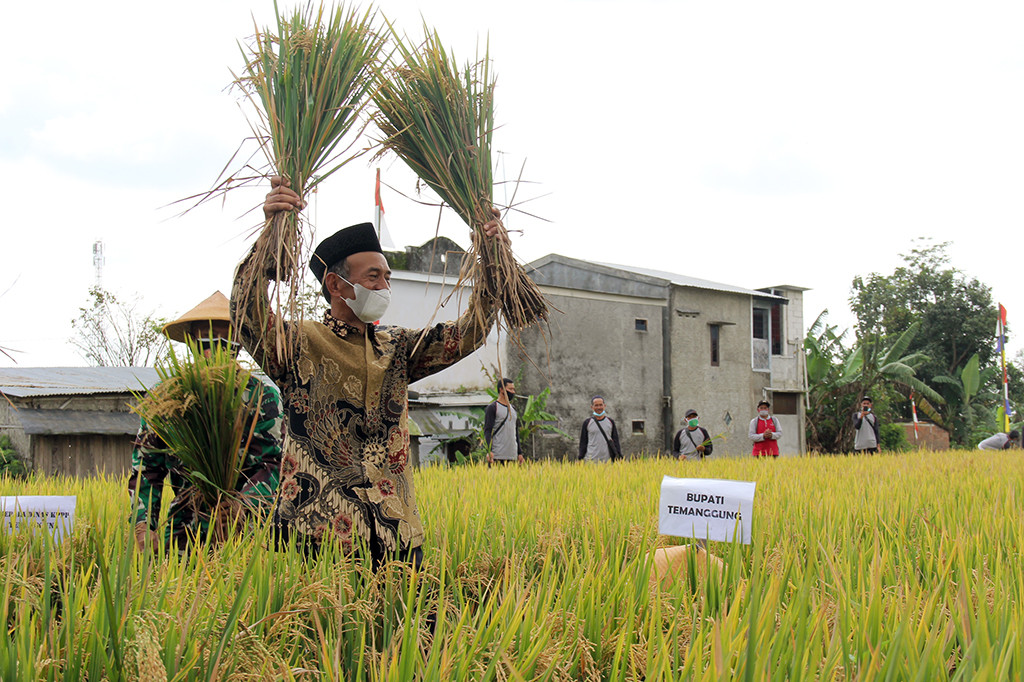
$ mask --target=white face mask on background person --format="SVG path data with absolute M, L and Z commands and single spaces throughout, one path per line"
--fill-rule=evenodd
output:
M 391 290 L 387 288 L 381 289 L 369 289 L 359 284 L 350 282 L 346 278 L 341 278 L 353 287 L 355 299 L 343 298 L 343 299 L 355 315 L 362 321 L 368 323 L 378 321 L 386 311 L 390 302 Z

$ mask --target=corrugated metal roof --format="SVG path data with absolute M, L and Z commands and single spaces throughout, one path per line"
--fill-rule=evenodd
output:
M 477 431 L 471 428 L 463 428 L 459 429 L 447 427 L 446 422 L 451 423 L 451 415 L 446 415 L 444 409 L 419 408 L 410 410 L 409 417 L 410 436 L 431 437 L 443 441 L 468 437 Z
M 776 296 L 763 291 L 748 289 L 728 284 L 710 281 L 670 272 L 617 264 L 605 263 L 599 264 L 651 277 L 655 277 L 670 281 L 673 285 L 712 290 L 716 291 L 742 294 L 764 299 L 773 299 L 781 301 L 787 301 L 785 297 Z
M 159 381 L 155 368 L 150 367 L 50 367 L 46 368 L 0 368 L 0 393 L 17 397 L 78 394 L 121 393 L 148 389 Z
M 128 436 L 136 434 L 139 427 L 139 417 L 131 412 L 116 412 L 44 409 L 17 409 L 12 412 L 24 428 L 26 434 L 35 435 L 62 435 L 91 434 Z

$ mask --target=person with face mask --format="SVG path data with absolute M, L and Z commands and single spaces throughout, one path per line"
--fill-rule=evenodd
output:
M 689 409 L 685 414 L 685 418 L 683 422 L 684 427 L 677 432 L 673 441 L 673 454 L 682 460 L 689 459 L 703 459 L 713 453 L 713 444 L 707 430 L 699 425 L 699 415 L 695 409 Z
M 204 536 L 209 524 L 211 511 L 198 495 L 190 494 L 193 488 L 183 464 L 143 420 L 134 442 L 131 473 L 128 484 L 129 497 L 135 504 L 131 518 L 135 526 L 135 537 L 138 547 L 152 549 L 158 542 L 174 549 L 183 550 L 190 541 Z M 260 404 L 252 435 L 247 443 L 238 491 L 248 513 L 260 515 L 269 513 L 278 489 L 282 447 L 282 412 L 280 395 L 276 389 L 250 375 L 247 386 L 247 396 L 259 395 Z M 197 306 L 163 328 L 163 333 L 173 341 L 195 343 L 198 351 L 208 353 L 212 346 L 222 346 L 235 353 L 238 347 L 231 330 L 228 299 L 218 291 Z M 163 497 L 164 479 L 168 480 L 174 496 L 170 503 L 162 537 L 157 532 Z
M 873 400 L 868 396 L 864 396 L 861 402 L 861 409 L 852 415 L 853 426 L 855 430 L 854 449 L 857 454 L 873 454 L 878 452 L 880 440 L 879 431 L 879 421 L 877 415 L 873 413 Z
M 345 552 L 368 552 L 375 566 L 392 557 L 418 566 L 422 559 L 423 525 L 417 505 L 409 459 L 408 384 L 447 368 L 482 345 L 495 319 L 494 301 L 485 301 L 486 319 L 477 319 L 470 313 L 421 331 L 379 323 L 389 304 L 391 271 L 371 223 L 362 223 L 341 230 L 319 242 L 309 264 L 330 307 L 321 320 L 285 320 L 288 330 L 296 333 L 277 337 L 268 293 L 269 279 L 274 270 L 273 258 L 258 263 L 254 247 L 237 268 L 232 295 L 232 317 L 243 345 L 281 389 L 288 418 L 290 444 L 282 462 L 281 492 L 275 517 L 279 544 L 294 534 L 307 551 L 314 552 L 323 541 L 337 543 Z M 281 211 L 299 211 L 306 205 L 284 180 L 275 177 L 263 208 L 268 221 Z M 486 239 L 508 240 L 498 217 L 482 226 Z
M 489 466 L 497 462 L 503 464 L 514 462 L 524 462 L 518 431 L 518 415 L 512 403 L 515 393 L 515 385 L 511 379 L 502 378 L 497 383 L 498 399 L 485 407 L 484 422 L 484 438 L 489 448 L 487 459 Z
M 618 431 L 614 422 L 606 413 L 606 405 L 602 396 L 598 395 L 593 397 L 591 402 L 592 410 L 591 416 L 584 420 L 581 430 L 578 460 L 596 463 L 615 461 L 621 458 L 621 448 Z
M 770 403 L 766 400 L 762 400 L 757 405 L 758 415 L 750 423 L 748 433 L 750 439 L 753 443 L 752 456 L 757 457 L 779 457 L 778 440 L 781 436 L 781 429 L 777 418 L 770 415 Z

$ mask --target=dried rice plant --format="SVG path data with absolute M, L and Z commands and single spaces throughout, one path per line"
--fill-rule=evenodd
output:
M 145 395 L 140 395 L 133 409 L 163 442 L 167 453 L 182 461 L 184 475 L 192 484 L 192 506 L 197 515 L 209 518 L 214 526 L 213 538 L 222 541 L 243 510 L 237 491 L 246 459 L 246 454 L 256 426 L 263 393 L 261 382 L 255 381 L 258 390 L 249 391 L 251 374 L 240 365 L 230 351 L 215 345 L 207 355 L 190 343 L 191 361 L 182 361 L 172 350 L 166 366 L 157 366 L 160 382 Z
M 271 172 L 288 180 L 292 189 L 303 196 L 362 151 L 351 152 L 353 142 L 365 126 L 360 115 L 368 101 L 372 67 L 377 61 L 384 41 L 373 28 L 374 14 L 369 10 L 362 14 L 339 7 L 330 11 L 312 4 L 285 17 L 274 4 L 277 18 L 276 32 L 257 30 L 251 46 L 241 48 L 247 64 L 236 82 L 256 108 L 259 118 L 251 125 L 266 155 Z M 256 242 L 253 263 L 273 262 L 273 270 L 267 273 L 273 283 L 271 297 L 279 314 L 275 317 L 278 357 L 289 359 L 293 339 L 285 339 L 284 319 L 300 320 L 301 308 L 298 301 L 308 248 L 302 236 L 302 218 L 295 212 L 281 212 L 265 223 Z M 246 311 L 249 301 L 238 301 L 238 308 Z M 353 141 L 341 146 L 346 138 Z
M 425 28 L 426 38 L 421 47 L 414 49 L 392 30 L 397 49 L 378 71 L 374 101 L 378 109 L 375 119 L 383 137 L 378 156 L 393 151 L 472 228 L 471 258 L 465 259 L 460 279 L 472 279 L 479 295 L 473 298 L 479 320 L 486 318 L 490 300 L 496 302 L 511 330 L 519 330 L 548 317 L 547 307 L 539 289 L 516 260 L 506 239 L 488 239 L 481 228 L 493 218 L 493 187 L 491 147 L 494 124 L 494 79 L 486 51 L 483 59 L 459 69 L 435 32 Z

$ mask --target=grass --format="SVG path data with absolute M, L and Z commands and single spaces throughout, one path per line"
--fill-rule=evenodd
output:
M 180 359 L 172 348 L 168 360 L 156 369 L 161 381 L 146 393 L 136 394 L 137 404 L 132 408 L 166 448 L 180 460 L 197 496 L 196 509 L 213 509 L 235 497 L 249 447 L 259 416 L 265 387 L 261 382 L 253 381 L 254 390 L 249 392 L 251 374 L 240 365 L 232 352 L 222 345 L 217 345 L 204 353 L 195 342 L 189 342 L 188 353 Z
M 722 459 L 696 464 L 656 458 L 604 466 L 542 463 L 519 468 L 436 468 L 417 472 L 418 499 L 428 532 L 424 570 L 415 576 L 397 564 L 378 574 L 329 550 L 310 561 L 293 552 L 269 552 L 263 530 L 252 527 L 220 546 L 172 556 L 141 556 L 131 551 L 124 480 L 0 479 L 0 494 L 78 494 L 78 515 L 73 541 L 54 548 L 44 537 L 0 536 L 0 613 L 8 634 L 0 640 L 0 678 L 7 680 L 64 679 L 138 679 L 141 671 L 166 671 L 167 679 L 439 680 L 1018 679 L 1024 674 L 1024 575 L 1020 453 L 953 452 L 864 458 Z M 710 544 L 725 561 L 725 572 L 690 572 L 666 590 L 651 588 L 644 555 L 660 542 L 656 527 L 659 482 L 663 474 L 758 481 L 753 546 Z

